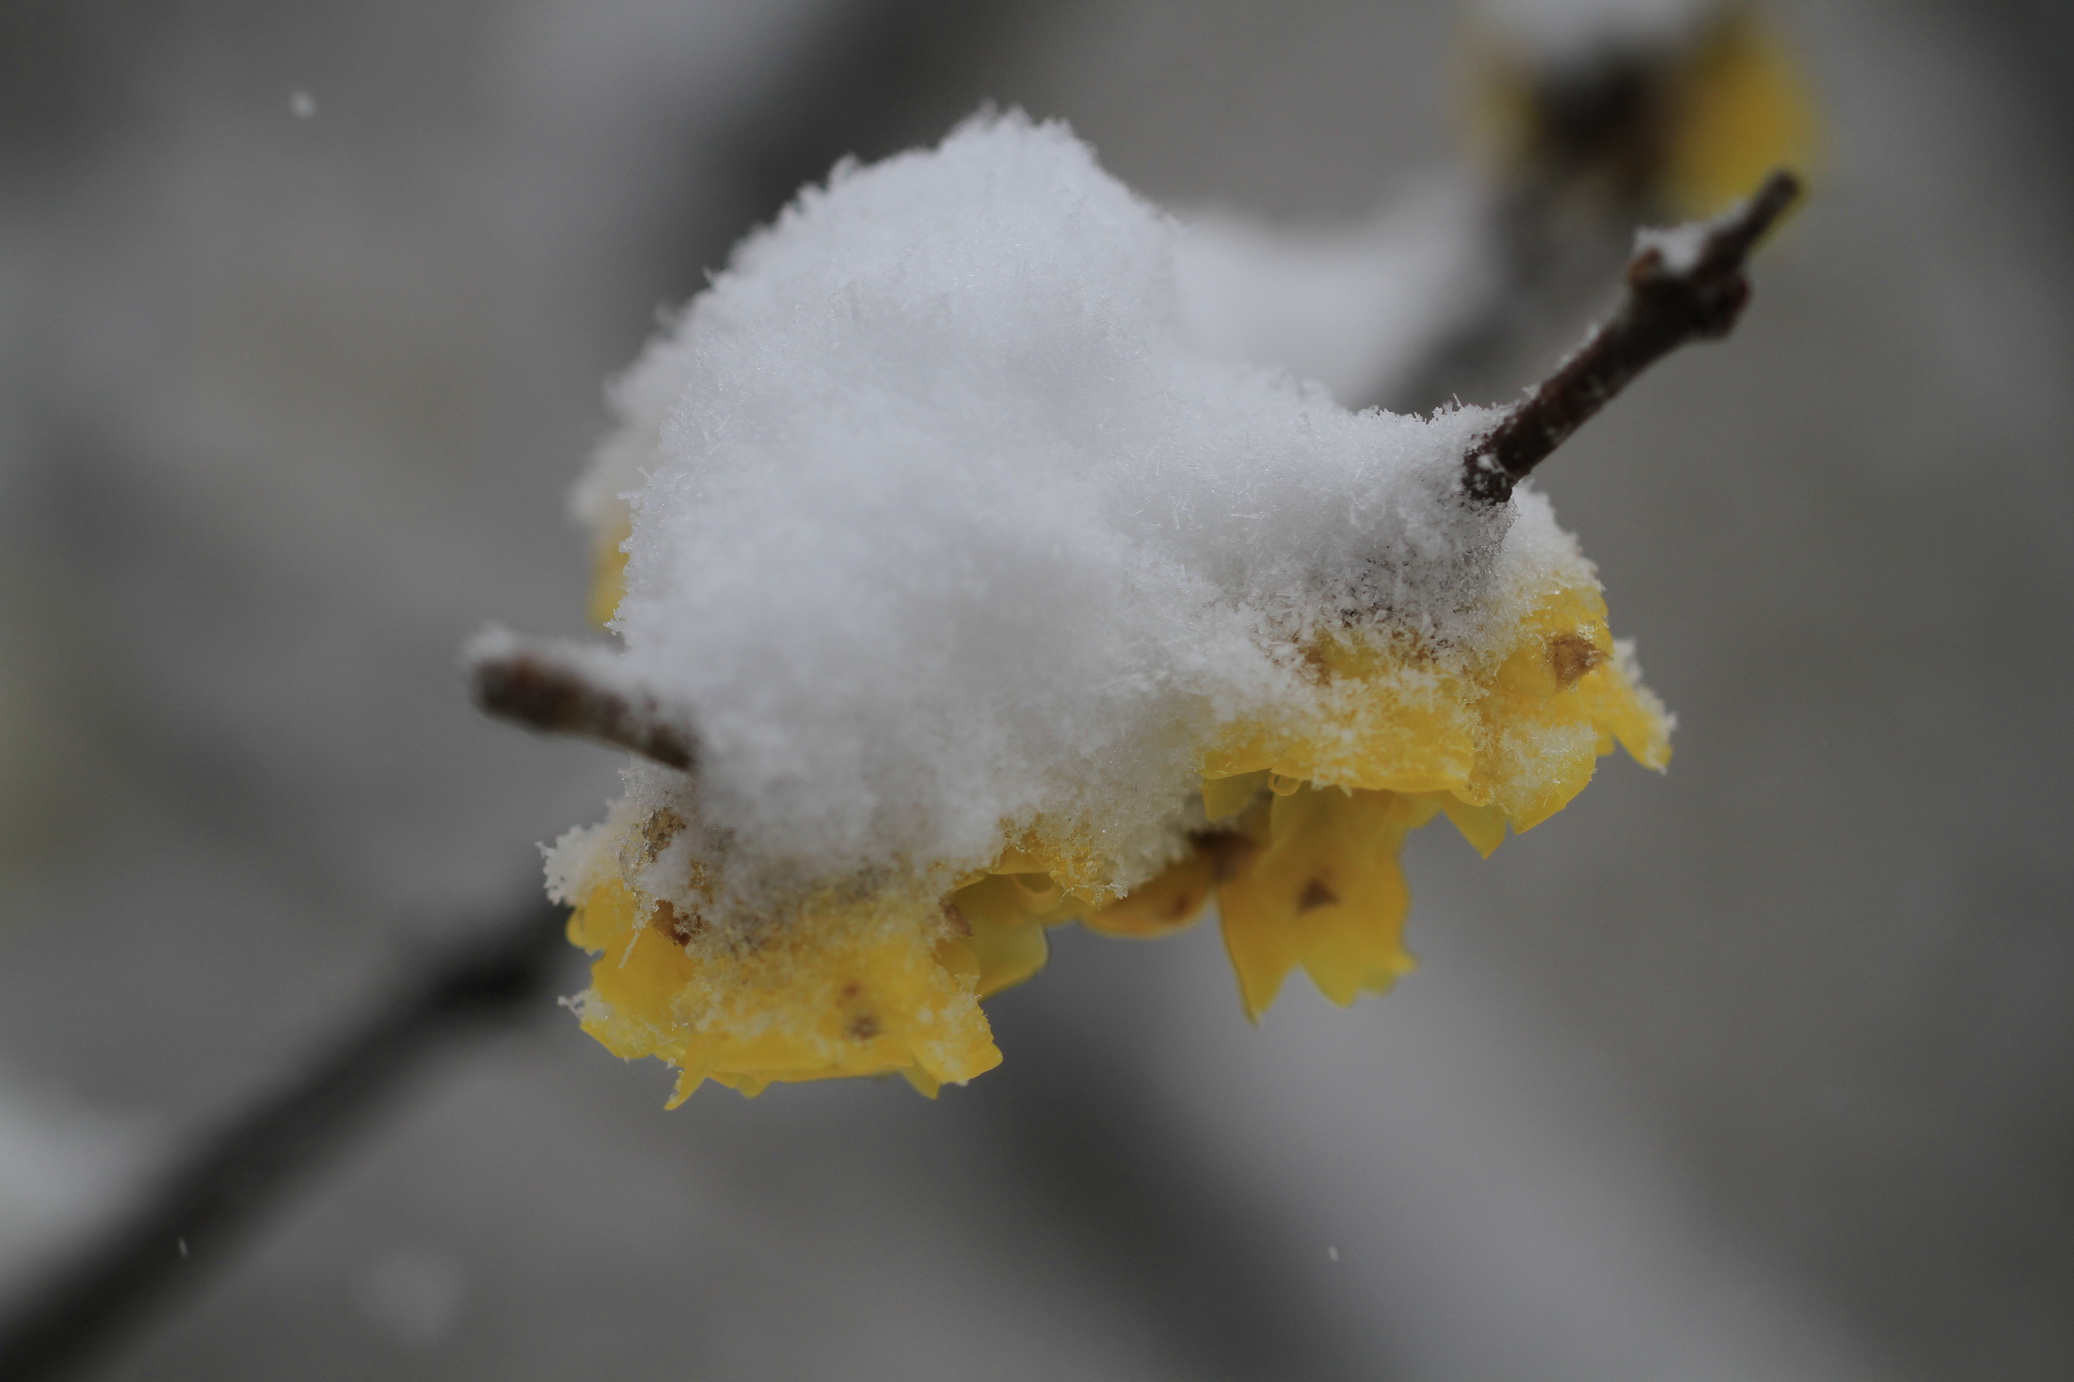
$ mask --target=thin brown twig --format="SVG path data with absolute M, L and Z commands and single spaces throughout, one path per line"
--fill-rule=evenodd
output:
M 1628 262 L 1624 295 L 1612 316 L 1593 330 L 1585 344 L 1473 445 L 1464 460 L 1464 489 L 1474 500 L 1502 504 L 1521 480 L 1649 365 L 1689 340 L 1722 338 L 1732 329 L 1751 292 L 1743 271 L 1749 252 L 1801 193 L 1801 181 L 1786 169 L 1772 173 L 1748 201 L 1706 225 L 1686 228 L 1699 236 L 1691 249 L 1673 256 L 1662 235 L 1643 245 Z
M 501 634 L 478 644 L 468 659 L 470 685 L 477 705 L 486 713 L 547 733 L 585 737 L 612 744 L 678 770 L 692 771 L 696 764 L 696 737 L 681 717 L 670 714 L 655 696 L 610 686 L 593 675 L 586 665 L 600 655 L 571 645 L 523 641 Z

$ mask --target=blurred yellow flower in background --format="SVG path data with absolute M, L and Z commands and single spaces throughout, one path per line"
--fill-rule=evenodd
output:
M 1771 169 L 1784 166 L 1807 172 L 1820 160 L 1821 120 L 1807 77 L 1783 32 L 1753 4 L 1695 4 L 1671 27 L 1568 52 L 1536 51 L 1535 42 L 1497 22 L 1472 23 L 1468 35 L 1468 125 L 1471 145 L 1503 181 L 1539 177 L 1593 186 L 1663 215 L 1687 218 L 1715 215 L 1742 197 Z

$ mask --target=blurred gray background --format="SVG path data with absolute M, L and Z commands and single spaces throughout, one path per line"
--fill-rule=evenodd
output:
M 1668 778 L 1613 760 L 1572 809 L 1483 862 L 1438 829 L 1410 848 L 1418 973 L 1390 998 L 1333 1011 L 1298 981 L 1256 1032 L 1243 1021 L 1211 926 L 1151 947 L 1057 932 L 1051 971 L 991 1004 L 1006 1065 L 931 1105 L 895 1083 L 781 1087 L 753 1103 L 712 1088 L 665 1115 L 666 1071 L 614 1061 L 557 1011 L 443 1057 L 248 1246 L 106 1366 L 109 1379 L 1405 1379 L 1409 1382 L 2061 1378 L 2074 1375 L 2074 890 L 2067 837 L 2074 407 L 2074 33 L 2047 1 L 1782 0 L 1770 10 L 1812 76 L 1829 135 L 1813 203 L 1757 268 L 1758 299 L 1733 341 L 1673 358 L 1551 462 L 1543 485 L 1601 567 L 1615 618 L 1681 723 Z M 585 542 L 563 522 L 563 492 L 607 421 L 599 387 L 740 235 L 836 159 L 932 139 L 984 98 L 1070 119 L 1120 177 L 1159 200 L 1317 224 L 1363 213 L 1460 156 L 1460 17 L 1449 4 L 1342 0 L 361 0 L 0 2 L 0 1140 L 0 1288 L 17 1294 L 196 1133 L 284 1077 L 367 1003 L 428 933 L 495 921 L 538 886 L 534 843 L 599 814 L 613 757 L 479 722 L 462 697 L 452 650 L 484 620 L 580 632 Z M 1491 399 L 1540 374 L 1575 323 L 1490 367 Z

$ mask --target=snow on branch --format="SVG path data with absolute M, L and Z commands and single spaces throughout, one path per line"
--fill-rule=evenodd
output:
M 1642 234 L 1627 266 L 1625 291 L 1618 307 L 1563 364 L 1472 446 L 1465 458 L 1464 487 L 1472 497 L 1490 503 L 1504 503 L 1514 486 L 1652 363 L 1690 340 L 1723 338 L 1732 329 L 1751 293 L 1743 271 L 1749 252 L 1801 194 L 1801 180 L 1787 170 L 1774 171 L 1748 201 L 1713 220 Z

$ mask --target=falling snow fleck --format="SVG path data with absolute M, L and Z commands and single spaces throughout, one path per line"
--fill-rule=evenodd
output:
M 1326 1250 L 1326 1255 L 1330 1261 L 1337 1262 L 1341 1259 L 1339 1249 L 1335 1246 L 1328 1246 Z
M 312 119 L 316 114 L 316 103 L 314 97 L 309 91 L 299 91 L 292 92 L 289 103 L 291 112 L 298 119 Z

